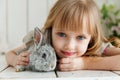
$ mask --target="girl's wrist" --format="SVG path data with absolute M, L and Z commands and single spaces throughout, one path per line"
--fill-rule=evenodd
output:
M 76 69 L 81 70 L 85 69 L 84 58 L 85 57 L 80 57 L 75 60 Z
M 15 67 L 17 63 L 16 60 L 17 62 L 17 55 L 14 55 L 12 61 L 12 66 Z
M 91 64 L 91 60 L 95 59 L 93 57 L 89 57 L 85 56 L 86 57 L 80 57 L 79 60 L 76 61 L 79 61 L 77 65 L 79 64 L 79 69 L 86 70 L 90 68 L 88 67 L 92 66 L 89 64 Z
M 15 51 L 11 51 L 10 54 L 11 52 L 11 60 L 8 61 L 10 66 L 16 67 L 14 66 L 16 66 L 17 56 Z
M 93 57 L 89 57 L 85 56 L 87 57 L 82 57 L 83 65 L 83 69 L 87 70 L 89 67 L 90 59 Z

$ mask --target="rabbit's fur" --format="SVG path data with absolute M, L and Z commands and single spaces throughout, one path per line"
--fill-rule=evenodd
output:
M 45 38 L 41 32 L 39 28 L 36 27 L 34 31 L 34 37 L 30 37 L 30 35 L 33 35 L 33 32 L 31 32 L 26 36 L 24 37 L 23 42 L 26 43 L 27 49 L 24 49 L 17 52 L 18 56 L 21 52 L 26 51 L 27 51 L 31 53 L 29 56 L 29 60 L 30 60 L 29 64 L 26 66 L 16 66 L 16 71 L 30 70 L 35 71 L 50 71 L 55 69 L 56 65 L 56 61 L 57 61 L 54 49 L 51 47 L 50 43 L 46 42 Z

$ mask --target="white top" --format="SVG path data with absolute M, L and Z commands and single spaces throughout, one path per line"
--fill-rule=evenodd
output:
M 113 45 L 109 42 L 107 43 L 103 43 L 100 51 L 101 51 L 101 53 L 102 55 L 105 51 L 107 47 L 113 47 Z

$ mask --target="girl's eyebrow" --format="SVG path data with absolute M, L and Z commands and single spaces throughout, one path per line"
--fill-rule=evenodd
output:
M 75 34 L 78 36 L 82 36 L 86 37 L 88 35 L 84 34 Z
M 73 32 L 75 35 L 78 35 L 78 36 L 88 36 L 89 34 L 86 33 L 75 33 Z M 63 29 L 56 29 L 57 32 L 66 32 L 66 30 Z M 72 32 L 72 31 L 71 32 Z
M 81 33 L 73 33 L 76 35 L 80 35 L 85 36 L 89 34 Z
M 78 36 L 85 36 L 83 37 L 91 36 L 88 34 L 80 33 L 82 34 L 78 34 Z

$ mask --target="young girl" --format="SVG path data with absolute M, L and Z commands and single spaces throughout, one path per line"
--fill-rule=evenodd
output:
M 98 8 L 93 0 L 58 0 L 51 10 L 44 26 L 42 30 L 44 34 L 47 31 L 49 31 L 48 35 L 46 36 L 51 37 L 51 44 L 55 50 L 58 57 L 58 69 L 62 71 L 67 71 L 84 69 L 105 70 L 120 70 L 120 60 L 119 62 L 120 56 L 120 49 L 115 47 L 110 44 L 104 36 L 101 29 L 100 13 Z M 20 55 L 16 55 L 16 51 L 17 51 L 22 48 L 23 48 L 27 47 L 23 44 L 22 46 L 10 51 L 6 54 L 6 58 L 8 65 L 14 66 L 19 65 L 28 65 L 29 61 L 28 57 L 30 53 L 26 52 L 21 53 Z

